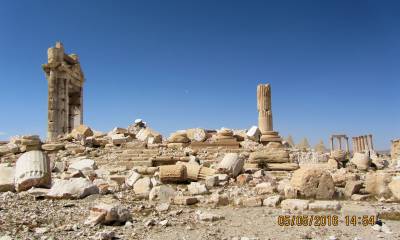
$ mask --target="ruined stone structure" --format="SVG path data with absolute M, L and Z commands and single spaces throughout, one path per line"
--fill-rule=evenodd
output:
M 372 134 L 368 134 L 370 135 L 357 136 L 352 138 L 353 148 L 353 153 L 360 152 L 374 151 L 372 138 Z
M 65 54 L 63 44 L 58 41 L 55 46 L 48 49 L 48 63 L 42 65 L 43 69 L 45 72 L 48 83 L 48 133 L 47 137 L 49 142 L 55 140 L 57 136 L 71 132 L 75 127 L 83 123 L 83 89 L 84 75 L 81 69 L 78 56 L 74 54 L 69 55 Z
M 331 151 L 332 152 L 336 150 L 334 145 L 334 140 L 337 139 L 338 143 L 338 148 L 337 150 L 343 150 L 342 147 L 342 140 L 345 140 L 346 146 L 346 148 L 345 152 L 348 153 L 349 153 L 349 144 L 348 137 L 346 135 L 342 134 L 340 135 L 331 135 L 330 139 Z
M 260 140 L 263 144 L 267 144 L 269 142 L 282 142 L 282 139 L 276 131 L 273 131 L 272 109 L 271 106 L 271 88 L 270 84 L 259 84 L 257 87 L 257 105 L 259 114 L 258 121 L 258 125 L 261 132 L 261 136 Z
M 396 160 L 400 158 L 400 139 L 396 139 L 391 141 L 391 158 L 394 160 Z

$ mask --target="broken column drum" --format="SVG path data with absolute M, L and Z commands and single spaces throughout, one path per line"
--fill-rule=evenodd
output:
M 84 75 L 81 69 L 78 57 L 77 55 L 73 54 L 68 55 L 64 53 L 64 48 L 61 42 L 57 42 L 55 47 L 48 48 L 48 63 L 42 65 L 42 67 L 45 72 L 48 83 L 48 132 L 47 137 L 49 141 L 55 140 L 59 136 L 70 132 L 77 126 L 83 123 L 83 89 Z
M 281 142 L 282 140 L 278 133 L 278 132 L 273 131 L 272 106 L 271 108 L 271 88 L 270 84 L 259 84 L 257 87 L 257 104 L 259 116 L 258 117 L 258 125 L 261 132 L 261 137 L 260 141 L 263 143 L 274 142 Z

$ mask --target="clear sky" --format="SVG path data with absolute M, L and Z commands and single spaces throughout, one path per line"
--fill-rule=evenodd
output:
M 47 83 L 40 65 L 47 61 L 47 48 L 54 45 L 57 40 L 62 41 L 67 53 L 78 53 L 86 79 L 84 90 L 84 123 L 97 130 L 107 131 L 116 126 L 126 127 L 137 118 L 143 118 L 153 128 L 165 134 L 176 130 L 194 127 L 213 128 L 247 128 L 257 124 L 256 84 L 268 82 L 272 84 L 272 96 L 274 128 L 284 136 L 291 134 L 296 143 L 306 136 L 313 145 L 322 138 L 327 146 L 330 133 L 344 133 L 350 136 L 372 133 L 377 149 L 389 149 L 391 140 L 400 136 L 400 1 L 363 0 L 323 1 L 318 0 L 248 1 L 163 1 L 99 1 L 41 1 L 20 1 L 2 0 L 0 4 L 0 125 L 1 139 L 7 139 L 12 135 L 35 133 L 45 137 L 47 125 Z

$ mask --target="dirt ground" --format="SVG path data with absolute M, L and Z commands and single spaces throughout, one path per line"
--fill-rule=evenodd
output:
M 346 226 L 344 216 L 341 212 L 312 212 L 308 211 L 294 214 L 309 215 L 337 215 L 339 220 L 338 226 L 326 226 L 322 227 L 312 226 L 279 226 L 278 221 L 278 215 L 290 215 L 279 208 L 261 207 L 237 207 L 233 206 L 213 207 L 203 203 L 193 206 L 184 206 L 170 205 L 169 210 L 162 212 L 156 210 L 157 203 L 150 203 L 146 200 L 136 200 L 129 191 L 112 195 L 93 195 L 81 200 L 36 200 L 30 195 L 26 193 L 17 194 L 8 192 L 0 195 L 0 237 L 8 236 L 13 239 L 105 239 L 98 236 L 99 232 L 114 232 L 116 239 L 150 239 L 154 240 L 181 239 L 281 239 L 400 239 L 400 221 L 382 220 L 393 233 L 385 233 L 374 230 L 371 226 Z M 83 225 L 89 214 L 89 208 L 98 202 L 118 201 L 132 212 L 132 222 L 121 226 L 105 226 L 101 225 L 93 226 Z M 211 213 L 222 217 L 223 219 L 207 222 L 197 220 L 198 211 L 205 213 Z M 373 209 L 378 207 L 371 203 L 362 203 L 365 207 Z M 161 225 L 164 219 L 166 224 Z M 341 205 L 347 205 L 344 201 Z

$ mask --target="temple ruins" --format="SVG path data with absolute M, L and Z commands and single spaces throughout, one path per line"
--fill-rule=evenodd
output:
M 331 152 L 336 151 L 334 150 L 343 150 L 342 147 L 342 140 L 345 141 L 346 145 L 345 153 L 349 153 L 349 146 L 348 137 L 346 135 L 342 134 L 336 135 L 335 134 L 331 136 L 330 139 Z M 334 140 L 336 139 L 338 143 L 338 148 L 336 149 L 335 147 Z
M 271 102 L 271 88 L 270 84 L 259 84 L 257 87 L 257 105 L 259 114 L 258 119 L 258 125 L 261 132 L 261 136 L 260 141 L 264 144 L 271 142 L 282 142 L 282 139 L 276 131 L 273 131 L 273 122 Z
M 84 75 L 81 69 L 78 56 L 74 54 L 66 54 L 62 42 L 57 42 L 55 46 L 48 49 L 48 63 L 42 65 L 48 82 L 48 126 L 47 141 L 54 141 L 59 136 L 71 132 L 76 127 L 83 123 L 83 91 Z
M 372 138 L 372 134 L 368 134 L 370 135 L 365 135 L 353 137 L 352 139 L 353 149 L 353 153 L 362 152 L 367 152 L 374 151 Z

